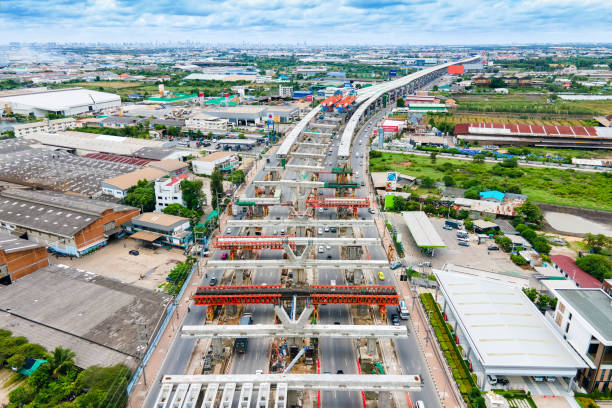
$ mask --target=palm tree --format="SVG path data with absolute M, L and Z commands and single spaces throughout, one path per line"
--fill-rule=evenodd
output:
M 76 355 L 72 350 L 65 348 L 60 347 L 56 347 L 53 353 L 52 361 L 53 373 L 55 376 L 65 371 L 69 368 L 74 365 L 74 358 Z

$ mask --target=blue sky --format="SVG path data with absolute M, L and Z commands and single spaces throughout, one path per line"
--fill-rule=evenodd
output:
M 225 1 L 187 0 L 0 0 L 0 43 L 15 41 L 135 42 L 142 41 L 182 41 L 187 40 L 215 43 L 314 44 L 395 44 L 401 45 L 424 44 L 516 44 L 540 42 L 612 42 L 612 0 L 315 0 L 229 0 Z

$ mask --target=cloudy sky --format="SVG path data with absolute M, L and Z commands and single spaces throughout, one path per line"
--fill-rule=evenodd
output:
M 316 0 L 86 0 L 0 0 L 0 44 L 12 41 L 74 41 L 79 42 L 196 41 L 211 43 L 329 44 L 493 44 L 497 43 L 514 44 L 541 42 L 612 42 L 612 0 Z

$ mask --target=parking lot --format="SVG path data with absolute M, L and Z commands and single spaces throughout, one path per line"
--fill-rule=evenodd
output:
M 118 280 L 122 282 L 153 290 L 163 283 L 169 271 L 177 264 L 185 259 L 183 251 L 179 249 L 168 250 L 164 248 L 149 249 L 144 247 L 139 241 L 129 238 L 124 238 L 117 241 L 113 241 L 109 245 L 83 257 L 70 259 L 65 257 L 57 259 L 50 257 L 51 263 L 62 263 L 80 269 Z M 129 251 L 134 249 L 138 250 L 139 256 L 130 255 Z
M 439 269 L 448 264 L 459 265 L 492 272 L 526 273 L 511 261 L 509 255 L 500 250 L 490 251 L 486 248 L 495 242 L 491 239 L 487 239 L 485 243 L 478 244 L 476 234 L 469 234 L 469 246 L 459 246 L 456 234 L 457 230 L 443 230 L 444 218 L 429 218 L 433 225 L 445 244 L 446 248 L 436 248 L 433 256 L 426 256 L 416 245 L 400 213 L 383 213 L 387 218 L 397 229 L 402 235 L 402 240 L 409 265 L 415 265 L 422 261 L 430 261 L 433 268 Z

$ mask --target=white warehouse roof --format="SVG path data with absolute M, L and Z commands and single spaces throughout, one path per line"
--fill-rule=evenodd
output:
M 68 89 L 46 90 L 40 92 L 4 97 L 0 98 L 0 106 L 9 103 L 31 106 L 38 109 L 52 111 L 64 111 L 73 108 L 82 106 L 97 105 L 105 103 L 120 102 L 120 96 L 115 94 L 97 91 L 81 88 L 66 88 Z
M 407 212 L 401 212 L 407 226 L 411 233 L 417 245 L 417 246 L 426 248 L 439 247 L 444 247 L 446 246 L 444 242 L 437 232 L 425 213 L 421 211 L 411 211 Z
M 487 374 L 502 375 L 574 376 L 577 369 L 587 367 L 585 363 L 537 308 L 518 287 L 489 279 L 450 272 L 433 270 L 448 308 L 455 317 L 472 350 L 485 369 Z

